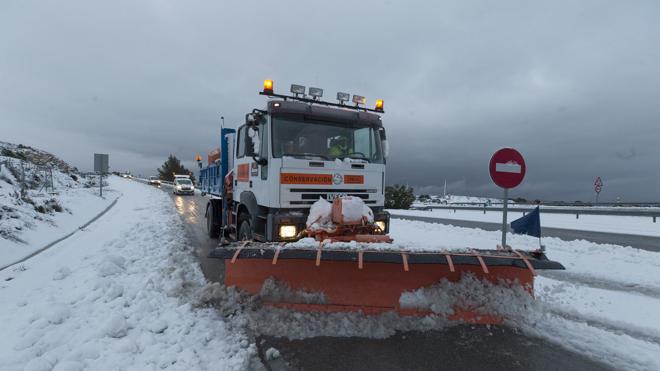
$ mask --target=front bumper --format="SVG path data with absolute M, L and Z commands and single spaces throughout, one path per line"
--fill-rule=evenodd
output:
M 298 233 L 306 229 L 306 225 L 309 209 L 297 209 L 295 210 L 278 210 L 267 214 L 266 231 L 266 241 L 274 241 L 278 242 L 283 241 L 290 242 L 298 240 L 298 237 L 283 239 L 279 237 L 279 228 L 283 225 L 291 225 L 295 226 Z M 384 221 L 386 225 L 386 229 L 383 233 L 388 233 L 390 224 L 390 216 L 389 212 L 382 210 L 374 210 L 374 221 Z

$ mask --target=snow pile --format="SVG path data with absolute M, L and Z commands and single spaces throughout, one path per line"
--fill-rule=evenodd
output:
M 337 224 L 362 224 L 363 222 L 370 223 L 374 222 L 374 216 L 373 212 L 364 202 L 361 198 L 348 196 L 337 199 L 331 203 L 320 197 L 310 208 L 310 212 L 306 224 L 311 230 L 325 230 L 330 231 L 334 230 Z
M 316 230 L 328 230 L 334 228 L 332 221 L 332 204 L 322 198 L 320 198 L 311 205 L 309 214 L 307 220 L 306 224 L 309 229 Z
M 169 369 L 179 370 L 216 369 L 248 370 L 250 361 L 256 353 L 256 347 L 242 330 L 228 325 L 215 309 L 193 306 L 206 282 L 193 255 L 192 248 L 186 244 L 185 230 L 168 195 L 156 189 L 119 178 L 111 178 L 111 186 L 125 194 L 112 210 L 81 232 L 25 262 L 22 267 L 0 271 L 0 319 L 3 335 L 0 339 L 0 369 L 15 370 L 65 370 L 100 369 L 124 370 Z
M 338 203 L 338 207 L 341 211 L 341 216 L 333 214 L 333 223 L 353 224 L 372 223 L 374 219 L 373 211 L 367 206 L 361 198 L 348 196 L 350 197 L 343 197 L 333 202 Z
M 271 277 L 270 279 L 266 280 L 262 286 L 259 296 L 261 299 L 270 302 L 304 303 L 307 304 L 322 304 L 326 303 L 326 299 L 324 293 L 310 292 L 303 290 L 294 291 L 284 282 L 278 281 Z
M 245 326 L 256 335 L 267 335 L 297 339 L 301 339 L 319 336 L 336 336 L 347 337 L 354 336 L 376 338 L 386 338 L 393 335 L 398 331 L 441 329 L 450 324 L 444 317 L 433 315 L 422 318 L 416 317 L 401 317 L 393 312 L 377 315 L 366 315 L 360 312 L 332 313 L 310 312 L 298 312 L 266 305 L 261 302 L 262 298 L 258 296 L 252 296 L 239 292 L 232 287 L 228 288 L 218 283 L 208 284 L 200 303 L 212 305 L 235 323 L 240 323 Z
M 513 312 L 512 308 L 518 309 L 528 306 L 534 301 L 523 286 L 515 282 L 502 282 L 497 285 L 479 279 L 472 274 L 464 274 L 459 282 L 451 282 L 445 279 L 429 287 L 421 288 L 411 292 L 406 292 L 401 295 L 399 301 L 401 308 L 426 309 L 443 316 L 453 315 L 456 308 L 469 308 L 479 314 L 509 314 Z

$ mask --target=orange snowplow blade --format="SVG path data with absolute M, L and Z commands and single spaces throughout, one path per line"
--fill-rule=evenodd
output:
M 268 304 L 304 311 L 336 312 L 341 311 L 361 311 L 367 314 L 376 314 L 391 311 L 395 311 L 403 315 L 428 315 L 429 311 L 401 308 L 399 302 L 402 293 L 430 286 L 444 279 L 453 282 L 458 282 L 463 274 L 470 273 L 478 278 L 497 284 L 502 280 L 510 282 L 517 281 L 533 294 L 534 269 L 564 269 L 560 264 L 549 260 L 541 253 L 535 256 L 516 252 L 496 252 L 476 252 L 468 254 L 427 253 L 421 254 L 388 252 L 276 249 L 266 249 L 262 248 L 218 248 L 211 256 L 225 259 L 225 285 L 237 287 L 254 295 L 259 294 L 265 281 L 271 279 L 285 283 L 294 291 L 300 290 L 323 293 L 326 301 L 322 304 L 283 302 L 272 302 Z M 500 323 L 503 319 L 490 315 L 484 315 L 465 308 L 454 308 L 454 313 L 447 319 L 475 323 Z

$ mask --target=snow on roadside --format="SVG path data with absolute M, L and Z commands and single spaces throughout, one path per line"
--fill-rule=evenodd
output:
M 566 267 L 567 276 L 578 276 L 617 282 L 629 285 L 660 290 L 660 254 L 643 250 L 614 245 L 600 244 L 582 240 L 566 241 L 556 238 L 544 237 L 543 242 L 547 250 L 546 254 L 550 259 L 558 261 Z M 501 238 L 501 232 L 489 231 L 473 228 L 464 228 L 435 223 L 428 223 L 397 219 L 392 219 L 390 234 L 396 244 L 418 250 L 467 249 L 495 249 Z M 508 234 L 507 241 L 513 248 L 524 250 L 534 250 L 538 248 L 538 239 L 530 236 Z M 553 277 L 563 272 L 552 271 Z
M 544 227 L 550 227 L 577 230 L 605 232 L 616 231 L 620 233 L 649 236 L 660 236 L 660 223 L 653 223 L 652 217 L 620 216 L 594 215 L 581 215 L 577 220 L 574 214 L 545 214 L 541 209 L 541 222 Z M 426 217 L 456 220 L 463 220 L 496 223 L 502 223 L 502 213 L 498 211 L 488 211 L 485 215 L 482 210 L 459 210 L 455 212 L 451 209 L 438 209 L 429 211 L 421 210 L 387 210 L 393 215 Z M 521 211 L 509 210 L 509 220 L 515 220 L 523 215 Z
M 158 190 L 133 182 L 117 179 L 111 185 L 124 194 L 115 207 L 92 225 L 52 248 L 11 269 L 0 272 L 0 323 L 4 324 L 0 341 L 1 369 L 50 370 L 80 370 L 86 368 L 97 370 L 200 369 L 245 369 L 256 350 L 240 327 L 232 327 L 214 309 L 196 307 L 197 297 L 206 282 L 185 240 L 184 228 L 168 195 Z
M 567 271 L 538 271 L 543 276 L 537 277 L 535 289 L 537 300 L 531 303 L 523 301 L 511 291 L 499 292 L 503 297 L 492 299 L 490 310 L 496 311 L 510 318 L 511 325 L 533 335 L 545 338 L 565 347 L 604 361 L 617 368 L 638 369 L 660 369 L 660 317 L 655 313 L 660 305 L 660 254 L 622 246 L 598 244 L 586 241 L 565 241 L 555 238 L 543 238 L 548 257 L 565 265 Z M 500 232 L 405 220 L 393 219 L 389 234 L 400 244 L 414 246 L 420 249 L 426 245 L 430 251 L 446 246 L 452 248 L 468 247 L 475 248 L 494 248 L 500 237 Z M 447 298 L 446 289 L 437 292 L 425 290 L 404 296 L 404 301 L 421 303 L 428 308 L 434 305 L 441 309 L 447 309 L 443 300 Z M 511 235 L 508 241 L 516 249 L 536 249 L 539 240 L 529 236 Z M 552 273 L 550 278 L 542 277 L 548 272 Z
M 20 197 L 20 183 L 8 169 L 9 165 L 16 169 L 20 169 L 19 160 L 0 155 L 0 267 L 6 266 L 27 256 L 51 242 L 73 231 L 105 209 L 120 194 L 111 188 L 104 190 L 104 198 L 100 198 L 96 187 L 89 187 L 93 179 L 83 178 L 79 175 L 63 173 L 55 169 L 52 173 L 55 194 L 48 193 L 45 188 L 37 184 L 48 178 L 32 164 L 26 163 L 26 179 L 36 188 L 28 189 L 25 197 Z

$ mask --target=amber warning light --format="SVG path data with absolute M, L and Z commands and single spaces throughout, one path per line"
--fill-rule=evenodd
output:
M 375 110 L 381 112 L 383 112 L 384 105 L 384 101 L 381 99 L 377 99 L 376 101 Z
M 273 92 L 273 80 L 267 80 L 264 80 L 263 91 L 265 93 L 272 94 Z

